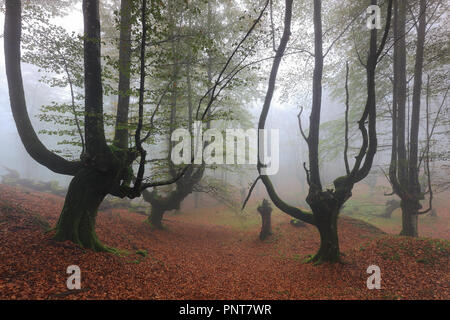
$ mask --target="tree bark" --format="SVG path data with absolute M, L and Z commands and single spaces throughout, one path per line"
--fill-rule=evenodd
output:
M 84 34 L 84 67 L 85 101 L 85 133 L 87 158 L 94 161 L 100 160 L 99 157 L 110 157 L 110 151 L 106 143 L 103 118 L 103 94 L 102 79 L 101 56 L 101 42 L 100 29 L 99 4 L 99 0 L 83 0 Z M 107 170 L 105 167 L 101 169 Z
M 330 263 L 338 262 L 340 258 L 339 243 L 337 228 L 337 223 L 340 210 L 345 201 L 337 199 L 335 194 L 329 190 L 323 191 L 313 194 L 308 194 L 307 201 L 313 212 L 315 224 L 319 232 L 321 240 L 319 250 L 315 255 L 311 257 L 310 262 L 318 264 L 325 262 L 332 262 Z
M 418 139 L 420 119 L 420 104 L 422 85 L 422 75 L 424 51 L 424 46 L 426 26 L 426 0 L 420 0 L 420 11 L 419 24 L 417 34 L 417 40 L 415 62 L 413 96 L 412 107 L 411 126 L 408 168 L 408 183 L 406 187 L 407 191 L 406 197 L 402 198 L 402 207 L 403 211 L 402 218 L 402 228 L 401 235 L 416 237 L 418 236 L 418 214 L 421 207 L 420 200 L 424 197 L 421 193 L 419 179 L 418 156 Z
M 329 212 L 316 212 L 315 215 L 317 222 L 317 227 L 319 231 L 320 237 L 320 246 L 318 251 L 311 261 L 315 263 L 328 262 L 334 263 L 340 261 L 340 254 L 338 234 L 337 227 L 338 216 L 339 212 L 337 210 L 333 210 Z
M 150 216 L 147 221 L 152 227 L 156 229 L 161 230 L 163 229 L 162 221 L 165 211 L 164 209 L 157 206 L 153 206 L 153 204 L 151 208 L 151 212 Z
M 394 30 L 394 37 L 395 41 L 394 48 L 394 89 L 396 94 L 397 104 L 397 139 L 398 157 L 397 161 L 398 175 L 398 181 L 402 187 L 406 187 L 408 179 L 407 174 L 407 163 L 405 123 L 406 119 L 406 51 L 405 28 L 406 6 L 405 1 L 394 1 L 398 3 L 397 14 L 395 15 L 396 27 Z
M 271 215 L 272 209 L 269 203 L 265 198 L 262 203 L 257 209 L 261 216 L 262 220 L 262 225 L 259 237 L 261 241 L 265 240 L 268 236 L 272 234 L 271 227 Z
M 408 236 L 413 237 L 418 237 L 418 211 L 419 209 L 417 205 L 419 203 L 413 199 L 406 199 L 401 201 L 402 215 L 402 229 L 400 235 Z
M 120 148 L 127 148 L 128 144 L 128 118 L 130 95 L 130 73 L 131 51 L 131 4 L 130 0 L 121 0 L 120 21 L 120 32 L 119 55 L 119 84 L 118 88 L 119 92 L 118 98 L 117 115 L 114 141 L 116 146 Z
M 77 173 L 71 182 L 66 196 L 63 208 L 56 226 L 56 232 L 54 236 L 54 240 L 61 241 L 71 241 L 85 248 L 91 249 L 95 251 L 106 251 L 109 249 L 102 245 L 98 239 L 95 230 L 95 224 L 98 208 L 101 203 L 109 191 L 108 186 L 114 181 L 113 176 L 109 173 L 105 173 L 86 168 Z
M 321 0 L 314 0 L 314 35 L 315 39 L 314 50 L 314 56 L 315 62 L 313 78 L 312 108 L 310 116 L 310 128 L 308 138 L 309 162 L 310 178 L 310 189 L 314 189 L 313 192 L 322 189 L 319 170 L 319 133 L 321 109 L 322 83 L 323 64 L 322 33 L 321 2 Z
M 409 169 L 408 167 L 409 177 L 410 193 L 420 198 L 420 189 L 418 163 L 418 141 L 420 118 L 422 83 L 424 48 L 426 25 L 426 0 L 420 0 L 420 14 L 417 39 L 416 54 L 415 58 L 414 81 L 412 105 L 411 126 L 409 160 Z

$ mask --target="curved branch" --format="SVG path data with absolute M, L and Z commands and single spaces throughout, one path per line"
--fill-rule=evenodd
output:
M 297 116 L 298 120 L 298 124 L 300 132 L 303 138 L 308 145 L 308 139 L 303 129 L 301 121 L 301 116 L 303 111 L 303 107 L 301 107 L 300 110 L 299 114 Z
M 196 119 L 198 119 L 201 104 L 204 98 L 211 92 L 210 98 L 208 103 L 202 115 L 201 119 L 204 119 L 213 102 L 214 102 L 217 97 L 215 93 L 216 88 L 222 81 L 222 76 L 230 64 L 232 59 L 242 45 L 254 30 L 256 26 L 260 21 L 268 5 L 270 0 L 267 0 L 257 19 L 255 19 L 252 25 L 245 35 L 240 41 L 231 54 L 228 58 L 224 66 L 218 76 L 212 88 L 210 88 L 200 100 L 197 108 L 196 115 Z
M 348 83 L 349 71 L 348 60 L 346 63 L 346 69 L 345 88 L 346 96 L 345 105 L 346 109 L 345 110 L 345 127 L 344 156 L 344 160 L 347 176 L 350 172 L 350 171 L 348 159 L 348 144 L 349 140 L 348 136 L 349 126 L 348 122 L 349 104 L 349 94 Z
M 288 41 L 291 33 L 290 31 L 292 12 L 292 4 L 293 0 L 286 0 L 285 16 L 283 36 L 282 37 L 273 62 L 269 78 L 269 83 L 263 107 L 261 113 L 258 126 L 259 130 L 264 129 L 268 113 L 271 103 L 275 87 L 275 84 L 279 66 Z M 263 182 L 272 201 L 279 209 L 295 218 L 311 224 L 316 225 L 312 214 L 301 210 L 286 203 L 279 197 L 275 190 L 269 177 L 269 176 L 261 174 L 262 164 L 260 160 L 260 138 L 258 134 L 258 161 L 257 168 Z
M 360 181 L 366 177 L 370 171 L 376 151 L 377 147 L 376 120 L 376 105 L 375 82 L 375 72 L 377 65 L 380 60 L 378 58 L 385 45 L 390 28 L 391 22 L 393 0 L 389 0 L 387 11 L 386 23 L 383 37 L 380 45 L 377 49 L 377 34 L 376 29 L 372 29 L 370 37 L 370 45 L 369 54 L 367 58 L 366 70 L 367 74 L 367 99 L 364 111 L 359 123 L 359 128 L 361 132 L 363 140 L 359 153 L 356 159 L 355 164 L 350 174 L 351 182 L 355 183 Z M 368 118 L 368 129 L 365 128 L 365 123 Z M 365 160 L 361 167 L 361 164 L 363 159 Z
M 247 203 L 251 196 L 252 192 L 260 178 L 262 177 L 260 176 L 258 176 L 253 183 L 250 188 L 248 194 L 245 199 L 242 206 L 241 210 L 245 210 L 244 209 Z
M 140 189 L 141 193 L 144 190 L 148 188 L 166 185 L 172 184 L 176 182 L 181 178 L 182 178 L 185 173 L 192 165 L 187 165 L 189 166 L 184 167 L 179 174 L 174 177 L 167 180 L 155 182 L 147 183 L 142 183 Z
M 377 60 L 379 58 L 385 46 L 389 32 L 391 22 L 392 14 L 393 0 L 389 0 L 387 11 L 387 14 L 385 27 L 384 32 L 379 48 L 378 48 L 376 56 L 377 56 Z M 378 62 L 380 61 L 379 59 Z
M 25 148 L 31 157 L 39 163 L 56 173 L 71 175 L 75 175 L 81 167 L 81 161 L 71 162 L 53 153 L 45 147 L 38 137 L 31 123 L 27 110 L 20 62 L 21 56 L 20 46 L 21 40 L 22 22 L 21 11 L 21 2 L 13 0 L 6 0 L 4 39 L 5 64 L 11 107 L 12 112 L 20 138 Z

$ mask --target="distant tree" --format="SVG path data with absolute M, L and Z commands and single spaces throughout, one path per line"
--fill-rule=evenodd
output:
M 426 88 L 426 121 L 425 146 L 420 153 L 420 138 L 419 133 L 422 95 L 423 89 L 423 69 L 427 66 L 425 46 L 426 36 L 430 36 L 431 26 L 426 25 L 430 21 L 436 21 L 434 16 L 437 10 L 441 5 L 439 1 L 434 4 L 430 1 L 420 0 L 418 11 L 414 11 L 412 7 L 402 1 L 395 2 L 394 9 L 394 35 L 395 36 L 393 66 L 394 75 L 393 84 L 392 119 L 392 151 L 388 177 L 393 189 L 393 193 L 400 197 L 402 213 L 402 229 L 400 235 L 418 237 L 418 216 L 432 211 L 433 189 L 430 170 L 430 143 L 435 127 L 440 115 L 448 91 L 446 87 L 437 90 L 445 93 L 434 122 L 432 130 L 430 121 L 429 98 L 430 86 L 428 77 Z M 409 103 L 407 109 L 408 87 L 408 54 L 406 22 L 409 11 L 413 23 L 410 29 L 415 27 L 416 33 L 415 45 L 410 49 L 414 51 L 414 66 L 412 73 L 413 84 L 411 114 L 409 112 Z M 421 202 L 424 198 L 426 193 L 429 193 L 429 204 L 427 209 L 423 210 Z M 432 60 L 439 60 L 439 50 L 429 52 Z M 425 180 L 420 184 L 421 164 L 424 165 Z M 439 69 L 434 61 L 430 61 L 430 67 L 439 73 Z M 440 64 L 445 63 L 441 59 Z
M 271 215 L 272 209 L 269 203 L 266 199 L 263 199 L 262 203 L 257 209 L 261 216 L 262 222 L 261 231 L 259 236 L 260 240 L 265 240 L 271 233 L 272 235 L 271 224 Z
M 193 1 L 186 5 L 184 1 L 168 1 L 167 14 L 168 18 L 167 45 L 160 47 L 161 55 L 167 56 L 165 60 L 167 67 L 158 67 L 158 78 L 163 82 L 168 82 L 167 103 L 160 106 L 166 110 L 167 117 L 165 121 L 168 125 L 161 131 L 162 139 L 167 139 L 167 160 L 171 155 L 174 143 L 171 139 L 172 132 L 180 125 L 186 126 L 192 136 L 194 131 L 195 108 L 202 99 L 212 100 L 213 74 L 218 73 L 226 61 L 230 48 L 224 44 L 231 35 L 241 33 L 241 25 L 248 22 L 247 18 L 239 19 L 239 23 L 235 23 L 224 29 L 222 24 L 223 16 L 229 16 L 231 11 L 235 13 L 241 13 L 230 6 L 227 10 L 219 10 L 213 1 L 206 3 Z M 203 165 L 191 165 L 180 179 L 170 187 L 162 188 L 155 188 L 151 191 L 143 192 L 144 199 L 151 204 L 151 212 L 148 222 L 155 228 L 161 229 L 163 216 L 166 211 L 179 210 L 182 201 L 194 191 L 210 193 L 218 188 L 206 186 L 211 179 L 204 180 L 207 169 L 216 169 L 214 165 Z M 247 87 L 255 77 L 251 70 L 245 70 L 233 81 L 227 89 L 226 99 L 221 100 L 214 109 L 210 109 L 205 115 L 205 125 L 208 130 L 214 123 L 234 120 L 243 126 L 249 119 L 242 101 L 252 97 L 247 92 Z M 168 160 L 157 164 L 162 170 L 167 170 L 169 175 L 174 177 L 177 173 L 176 166 Z M 244 56 L 252 56 L 245 47 L 237 60 L 241 62 Z M 223 195 L 220 200 L 227 199 L 226 203 L 230 203 L 228 195 Z M 206 95 L 199 94 L 199 88 L 209 93 Z M 231 62 L 230 69 L 239 67 L 235 63 Z M 203 79 L 197 75 L 204 73 Z M 203 151 L 208 143 L 204 143 Z M 188 38 L 181 43 L 182 38 Z M 214 193 L 215 199 L 219 195 Z M 227 34 L 222 33 L 227 29 Z M 246 39 L 251 43 L 251 39 Z M 243 98 L 236 101 L 239 97 Z M 179 104 L 185 101 L 183 105 Z
M 382 216 L 382 217 L 387 218 L 391 218 L 392 214 L 396 209 L 400 208 L 400 203 L 398 200 L 394 199 L 391 199 L 386 202 L 386 207 L 385 211 Z

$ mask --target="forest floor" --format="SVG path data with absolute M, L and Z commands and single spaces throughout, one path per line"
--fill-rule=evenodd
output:
M 343 215 L 339 221 L 340 244 L 344 263 L 315 265 L 304 263 L 305 256 L 316 251 L 319 244 L 319 236 L 314 226 L 294 227 L 289 222 L 289 217 L 273 210 L 273 235 L 263 242 L 259 241 L 259 218 L 251 205 L 246 213 L 240 215 L 222 208 L 209 208 L 169 215 L 164 221 L 165 230 L 153 230 L 144 221 L 146 217 L 124 210 L 112 210 L 99 213 L 96 228 L 99 239 L 107 245 L 122 250 L 122 255 L 98 253 L 83 249 L 69 242 L 59 243 L 51 240 L 52 233 L 44 233 L 45 229 L 55 224 L 63 204 L 63 197 L 0 185 L 0 299 L 450 299 L 450 244 L 449 240 L 425 238 L 413 239 L 387 234 L 369 223 Z M 81 270 L 81 291 L 68 291 L 66 269 L 70 265 L 78 265 Z M 369 265 L 378 265 L 381 270 L 381 290 L 369 290 L 365 284 L 369 276 L 366 272 Z M 448 224 L 437 223 L 435 228 L 444 228 L 438 234 L 446 235 Z

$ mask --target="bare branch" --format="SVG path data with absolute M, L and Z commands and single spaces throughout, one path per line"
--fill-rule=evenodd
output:
M 300 110 L 299 114 L 297 115 L 299 128 L 300 132 L 306 143 L 308 143 L 308 139 L 305 133 L 304 132 L 303 127 L 302 129 L 301 116 L 303 111 L 303 107 L 301 107 Z
M 248 201 L 251 196 L 253 190 L 257 183 L 261 177 L 262 176 L 258 176 L 252 184 L 250 188 L 247 196 L 244 201 L 242 206 L 241 211 L 244 210 L 245 207 Z
M 354 17 L 341 32 L 332 42 L 328 48 L 323 55 L 323 58 L 325 58 L 330 51 L 334 45 L 345 33 L 349 28 L 358 18 L 361 14 L 361 13 L 365 11 L 365 7 L 364 10 Z
M 284 28 L 283 35 L 281 38 L 272 67 L 269 78 L 269 83 L 259 121 L 258 125 L 258 129 L 264 129 L 266 120 L 270 107 L 275 87 L 276 78 L 281 60 L 291 33 L 290 29 L 291 25 L 292 9 L 292 4 L 293 0 L 286 0 Z M 258 161 L 257 168 L 261 178 L 272 201 L 280 210 L 293 217 L 308 223 L 315 225 L 315 223 L 313 215 L 297 208 L 289 205 L 280 198 L 276 192 L 268 175 L 261 175 L 261 170 L 263 166 L 260 157 L 260 139 L 258 135 Z
M 152 114 L 150 121 L 149 129 L 146 135 L 141 141 L 141 143 L 144 143 L 150 136 L 154 128 L 154 118 L 156 114 L 158 111 L 163 99 L 169 90 L 170 84 L 170 82 L 168 85 L 161 96 Z
M 192 165 L 187 165 L 174 177 L 171 178 L 167 180 L 155 182 L 146 183 L 142 183 L 140 189 L 140 191 L 144 190 L 148 188 L 155 187 L 159 186 L 172 184 L 176 182 L 181 178 L 182 178 L 185 173 L 191 166 Z
M 209 94 L 211 92 L 210 98 L 206 108 L 203 113 L 201 119 L 204 119 L 210 107 L 217 97 L 218 96 L 214 94 L 217 87 L 220 83 L 223 75 L 226 70 L 231 62 L 231 61 L 237 52 L 245 41 L 250 35 L 252 33 L 256 26 L 260 21 L 268 5 L 270 0 L 267 0 L 257 19 L 255 19 L 252 25 L 245 35 L 240 41 L 238 45 L 235 48 L 232 53 L 228 58 L 224 66 L 218 76 L 213 87 L 209 89 L 207 93 L 200 99 L 197 109 L 196 115 L 196 119 L 198 119 L 199 112 L 201 104 L 204 98 L 206 98 Z
M 348 81 L 349 69 L 348 60 L 346 63 L 346 69 L 345 88 L 346 96 L 345 107 L 346 105 L 345 114 L 345 127 L 344 156 L 344 160 L 347 176 L 350 172 L 350 171 L 348 159 L 348 136 L 349 126 L 348 122 L 349 104 L 349 98 Z

